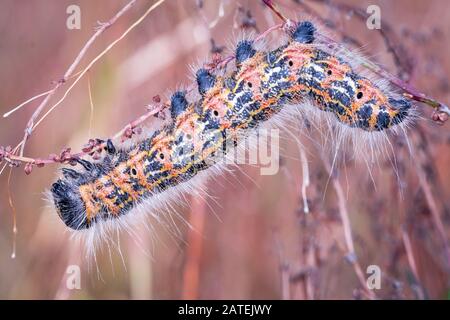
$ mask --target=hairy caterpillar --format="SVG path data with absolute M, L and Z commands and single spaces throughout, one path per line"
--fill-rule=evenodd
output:
M 309 102 L 323 114 L 332 114 L 337 122 L 353 130 L 370 134 L 393 129 L 410 118 L 412 107 L 406 98 L 384 89 L 358 71 L 347 61 L 316 42 L 317 30 L 312 22 L 304 21 L 296 24 L 289 34 L 288 42 L 273 50 L 265 52 L 257 50 L 252 40 L 241 40 L 235 49 L 236 70 L 228 75 L 221 75 L 204 68 L 199 69 L 195 76 L 200 96 L 197 100 L 189 101 L 186 91 L 176 91 L 171 98 L 171 116 L 173 121 L 132 147 L 120 151 L 109 140 L 107 146 L 108 155 L 96 164 L 82 159 L 76 159 L 85 170 L 62 169 L 64 177 L 56 181 L 51 188 L 54 204 L 60 217 L 69 228 L 76 230 L 84 230 L 110 223 L 126 216 L 136 207 L 168 192 L 200 175 L 204 170 L 214 167 L 226 155 L 229 148 L 236 148 L 242 140 L 263 124 L 275 118 L 280 111 L 291 108 L 300 108 L 303 102 Z

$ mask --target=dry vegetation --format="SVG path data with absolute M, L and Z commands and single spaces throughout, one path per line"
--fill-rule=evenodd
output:
M 450 135 L 447 124 L 440 126 L 430 107 L 418 104 L 421 118 L 409 132 L 409 142 L 402 136 L 391 138 L 396 160 L 382 158 L 369 174 L 365 163 L 349 160 L 331 171 L 329 160 L 305 138 L 303 154 L 299 154 L 296 143 L 288 135 L 283 138 L 283 156 L 279 173 L 273 176 L 260 176 L 258 168 L 247 166 L 206 186 L 214 201 L 192 197 L 190 206 L 176 208 L 194 227 L 192 231 L 178 219 L 170 232 L 156 223 L 151 234 L 143 227 L 133 236 L 124 233 L 121 237 L 122 256 L 115 249 L 110 257 L 106 249 L 97 256 L 98 270 L 84 261 L 79 244 L 73 241 L 51 207 L 46 205 L 42 193 L 54 180 L 57 167 L 53 153 L 63 160 L 68 151 L 65 146 L 81 151 L 90 137 L 130 136 L 135 125 L 159 120 L 152 116 L 159 111 L 158 94 L 164 101 L 170 91 L 189 82 L 189 65 L 207 58 L 235 40 L 243 29 L 260 33 L 281 21 L 260 1 L 166 1 L 128 33 L 124 34 L 150 7 L 148 1 L 138 1 L 109 25 L 96 23 L 109 20 L 130 1 L 78 1 L 82 14 L 82 30 L 68 30 L 65 26 L 69 1 L 46 1 L 30 2 L 4 1 L 0 6 L 0 28 L 2 36 L 0 67 L 0 114 L 6 112 L 29 96 L 55 88 L 40 116 L 60 100 L 82 70 L 87 70 L 68 95 L 27 138 L 22 157 L 39 158 L 45 166 L 25 175 L 30 167 L 6 168 L 0 177 L 0 271 L 0 298 L 113 298 L 294 299 L 405 298 L 409 299 L 446 298 L 449 294 L 450 249 L 448 245 L 450 217 Z M 440 101 L 449 101 L 450 47 L 450 12 L 447 1 L 363 1 L 277 0 L 278 8 L 291 18 L 310 16 L 335 32 L 338 41 L 359 49 L 390 72 Z M 0 122 L 0 145 L 7 146 L 23 139 L 25 128 L 45 97 L 41 97 Z M 383 20 L 381 32 L 365 28 L 365 8 L 370 4 L 380 5 Z M 78 264 L 82 267 L 82 290 L 69 291 L 65 286 L 67 265 Z M 376 264 L 382 269 L 382 290 L 365 290 L 366 266 Z M 310 184 L 306 190 L 310 214 L 304 214 L 302 156 L 308 159 Z M 95 25 L 98 34 L 84 55 L 77 61 L 77 54 L 94 32 Z M 104 50 L 118 39 L 112 48 L 103 55 Z M 14 220 L 18 229 L 17 236 L 13 232 Z M 15 246 L 16 257 L 10 257 Z

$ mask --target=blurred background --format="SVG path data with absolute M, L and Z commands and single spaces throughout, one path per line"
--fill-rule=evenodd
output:
M 383 160 L 369 172 L 365 163 L 349 160 L 339 166 L 330 179 L 326 164 L 313 146 L 305 139 L 311 184 L 306 190 L 311 213 L 305 215 L 301 193 L 302 173 L 297 146 L 289 136 L 285 136 L 280 171 L 274 176 L 261 176 L 259 168 L 244 165 L 233 174 L 227 173 L 205 187 L 214 200 L 190 198 L 190 206 L 176 205 L 177 212 L 193 226 L 193 231 L 176 217 L 168 229 L 154 222 L 152 233 L 142 226 L 131 236 L 125 232 L 120 235 L 121 256 L 117 249 L 99 251 L 95 261 L 85 260 L 82 249 L 45 200 L 44 192 L 57 177 L 59 165 L 47 165 L 26 176 L 22 167 L 12 169 L 8 188 L 9 167 L 0 175 L 0 299 L 357 299 L 361 298 L 400 299 L 446 299 L 450 296 L 449 283 L 450 161 L 450 132 L 447 125 L 439 126 L 430 120 L 431 108 L 419 106 L 420 120 L 409 132 L 410 149 L 404 137 L 393 137 L 397 170 L 389 159 Z M 33 133 L 26 146 L 25 156 L 44 157 L 67 146 L 78 152 L 91 137 L 107 138 L 143 113 L 155 94 L 165 99 L 175 89 L 192 81 L 190 66 L 211 58 L 212 38 L 216 47 L 226 46 L 224 56 L 242 32 L 261 32 L 281 21 L 259 1 L 207 0 L 167 0 L 90 69 L 59 107 L 52 112 Z M 446 0 L 412 1 L 277 0 L 278 7 L 290 18 L 312 17 L 334 33 L 336 40 L 358 49 L 392 73 L 396 74 L 437 99 L 449 103 L 450 43 L 450 7 Z M 106 22 L 129 1 L 48 0 L 24 1 L 2 0 L 0 6 L 0 114 L 4 113 L 32 96 L 48 90 L 60 79 L 94 31 L 98 21 Z M 80 70 L 142 15 L 153 1 L 138 0 L 135 5 L 100 36 L 86 54 L 76 71 Z M 0 146 L 16 145 L 22 138 L 27 121 L 42 99 L 38 99 L 7 118 L 0 119 Z M 365 289 L 366 267 L 378 265 L 382 273 L 380 290 L 369 292 Z M 374 4 L 381 8 L 381 31 L 366 28 L 366 7 Z M 75 4 L 81 9 L 81 29 L 68 30 L 66 8 Z M 81 289 L 70 290 L 66 285 L 70 274 L 66 272 L 70 265 L 79 265 L 81 272 Z M 343 210 L 348 213 L 356 254 L 349 254 L 342 217 Z M 10 199 L 16 211 L 18 234 L 13 236 L 13 212 Z M 69 84 L 70 79 L 52 99 L 53 104 L 61 97 Z M 90 104 L 89 87 L 92 97 L 93 109 Z M 15 240 L 15 259 L 12 254 Z

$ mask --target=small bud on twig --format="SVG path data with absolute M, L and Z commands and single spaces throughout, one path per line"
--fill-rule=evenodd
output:
M 161 99 L 159 95 L 155 95 L 152 99 L 154 103 L 160 103 L 161 101 Z
M 31 174 L 33 167 L 32 163 L 26 163 L 26 166 L 25 164 L 24 170 L 27 175 Z
M 70 160 L 72 158 L 71 153 L 71 148 L 69 147 L 63 149 L 60 155 L 60 161 L 62 162 Z
M 128 139 L 130 139 L 132 137 L 133 133 L 133 129 L 130 127 L 128 127 L 125 131 L 124 133 L 124 137 Z
M 58 155 L 54 154 L 50 154 L 49 157 L 49 159 L 55 162 L 60 162 L 60 157 Z
M 36 159 L 35 161 L 35 165 L 39 168 L 43 167 L 45 164 L 42 159 Z
M 438 125 L 442 125 L 448 120 L 449 116 L 448 114 L 442 111 L 434 111 L 431 118 L 432 118 L 432 120 L 436 122 Z

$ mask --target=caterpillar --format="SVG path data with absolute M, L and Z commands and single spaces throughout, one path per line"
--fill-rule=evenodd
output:
M 102 228 L 125 218 L 136 208 L 152 202 L 154 198 L 164 196 L 178 187 L 184 187 L 183 191 L 189 191 L 188 183 L 208 170 L 217 167 L 230 150 L 236 148 L 257 129 L 275 119 L 282 111 L 300 109 L 306 104 L 311 105 L 319 114 L 332 117 L 336 123 L 356 133 L 372 135 L 392 130 L 407 123 L 412 117 L 413 107 L 407 99 L 364 75 L 351 62 L 317 41 L 320 34 L 312 21 L 299 21 L 287 30 L 288 37 L 287 42 L 272 50 L 258 50 L 254 40 L 246 39 L 239 41 L 235 49 L 235 69 L 227 75 L 202 67 L 194 75 L 199 94 L 197 99 L 191 99 L 186 89 L 174 92 L 170 99 L 171 122 L 129 148 L 117 148 L 110 139 L 107 143 L 107 155 L 98 162 L 76 159 L 83 169 L 62 168 L 62 176 L 51 187 L 52 200 L 59 216 L 68 228 L 81 231 L 97 227 Z

